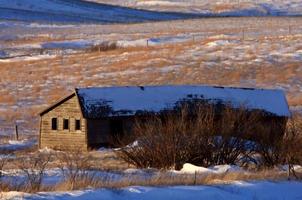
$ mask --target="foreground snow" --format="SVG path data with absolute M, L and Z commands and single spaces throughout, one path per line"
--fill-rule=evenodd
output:
M 183 186 L 161 187 L 142 187 L 138 186 L 125 188 L 118 190 L 105 189 L 61 192 L 56 192 L 32 194 L 28 194 L 13 192 L 3 194 L 3 199 L 51 199 L 55 200 L 57 199 L 64 200 L 75 199 L 88 200 L 93 199 L 112 200 L 127 199 L 131 200 L 138 199 L 142 200 L 165 199 L 204 199 L 227 200 L 255 200 L 270 199 L 279 200 L 283 199 L 292 200 L 302 199 L 302 182 L 270 182 L 266 181 L 260 182 L 243 182 L 236 182 L 226 185 L 202 186 Z

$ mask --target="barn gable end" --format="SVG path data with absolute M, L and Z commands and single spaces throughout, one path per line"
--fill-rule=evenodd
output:
M 48 148 L 68 150 L 80 149 L 85 150 L 87 149 L 86 134 L 86 119 L 82 115 L 81 109 L 76 95 L 72 94 L 47 109 L 41 113 L 40 136 L 40 148 L 48 147 Z M 68 122 L 68 127 L 64 128 L 64 121 L 65 119 L 65 127 Z M 52 122 L 56 120 L 56 123 Z

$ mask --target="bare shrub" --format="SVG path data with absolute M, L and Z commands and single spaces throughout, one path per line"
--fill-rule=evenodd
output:
M 138 139 L 139 147 L 130 147 L 124 148 L 119 152 L 119 156 L 127 162 L 140 168 L 145 167 L 152 167 L 164 169 L 180 169 L 184 163 L 188 162 L 194 164 L 205 166 L 223 164 L 234 164 L 241 160 L 247 160 L 253 152 L 253 148 L 249 149 L 247 146 L 247 140 L 252 133 L 255 127 L 254 123 L 258 123 L 261 113 L 255 112 L 248 112 L 244 107 L 235 109 L 228 105 L 215 106 L 206 102 L 196 103 L 192 104 L 181 105 L 181 109 L 159 115 L 152 115 L 143 120 L 138 119 L 134 129 L 134 136 Z
M 279 123 L 281 122 L 275 120 L 271 120 L 269 124 L 263 123 L 263 122 L 256 125 L 256 133 L 257 142 L 255 147 L 255 151 L 260 157 L 261 158 L 257 160 L 257 166 L 260 167 L 272 167 L 280 163 L 282 158 L 281 156 L 281 152 L 282 142 L 283 132 L 280 132 L 280 130 L 284 130 L 285 122 L 284 120 L 284 123 Z
M 45 173 L 46 168 L 51 159 L 52 155 L 51 154 L 37 153 L 39 154 L 32 156 L 34 157 L 29 157 L 26 159 L 21 159 L 19 165 L 19 169 L 23 172 L 25 173 L 26 179 L 22 189 L 24 191 L 31 192 L 35 192 L 40 191 L 41 187 L 42 187 L 42 183 Z
M 207 167 L 209 165 L 232 164 L 240 163 L 244 164 L 251 161 L 254 150 L 254 142 L 247 140 L 250 139 L 252 134 L 255 130 L 255 124 L 258 124 L 262 115 L 259 111 L 248 112 L 246 108 L 242 106 L 242 107 L 235 109 L 230 105 L 226 105 L 221 109 L 221 113 L 219 117 L 215 122 L 215 126 L 220 128 L 212 135 L 210 144 L 207 145 L 209 158 Z M 207 163 L 200 163 L 204 165 Z
M 92 167 L 92 157 L 89 155 L 84 154 L 79 151 L 69 151 L 67 152 L 61 152 L 57 154 L 57 157 L 59 161 L 59 167 L 61 170 L 64 179 L 62 183 L 58 187 L 67 189 L 71 190 L 83 187 L 83 185 L 87 187 L 89 182 L 90 183 L 94 181 L 94 173 L 91 171 Z
M 114 50 L 118 48 L 116 42 L 105 42 L 101 43 L 102 44 L 92 46 L 88 51 L 94 52 L 98 51 L 97 52 L 105 51 Z
M 187 110 L 183 109 L 177 113 L 166 113 L 160 116 L 154 115 L 149 116 L 147 119 L 143 120 L 138 119 L 134 128 L 134 134 L 136 138 L 139 138 L 139 147 L 129 147 L 121 150 L 120 155 L 124 160 L 140 168 L 152 167 L 165 169 L 169 169 L 173 168 L 177 169 L 181 168 L 185 161 L 191 160 L 190 149 L 195 149 L 194 144 L 189 136 L 190 128 L 190 120 L 188 119 Z M 149 120 L 146 124 L 145 120 Z M 195 136 L 191 134 L 191 138 Z

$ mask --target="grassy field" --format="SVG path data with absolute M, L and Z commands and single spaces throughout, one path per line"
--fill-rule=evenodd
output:
M 302 18 L 215 18 L 206 19 L 124 25 L 119 25 L 41 26 L 33 24 L 8 26 L 1 30 L 0 34 L 14 33 L 15 39 L 1 41 L 2 47 L 19 49 L 30 48 L 44 42 L 84 40 L 101 40 L 113 42 L 119 44 L 114 49 L 103 51 L 88 50 L 79 52 L 50 54 L 45 53 L 40 57 L 25 57 L 0 60 L 0 120 L 1 124 L 0 133 L 13 133 L 15 121 L 18 122 L 21 134 L 30 133 L 36 134 L 38 129 L 38 113 L 56 100 L 72 92 L 75 87 L 125 85 L 193 84 L 203 84 L 248 87 L 278 88 L 285 90 L 291 108 L 299 108 L 302 104 L 302 63 Z

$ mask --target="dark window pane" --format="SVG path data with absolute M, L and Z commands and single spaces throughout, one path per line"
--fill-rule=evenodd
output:
M 76 120 L 75 123 L 75 129 L 77 130 L 81 130 L 81 121 L 80 120 Z
M 64 130 L 68 130 L 69 128 L 69 120 L 68 119 L 64 119 L 63 122 L 63 128 Z
M 52 130 L 57 130 L 57 118 L 52 118 L 51 124 Z

